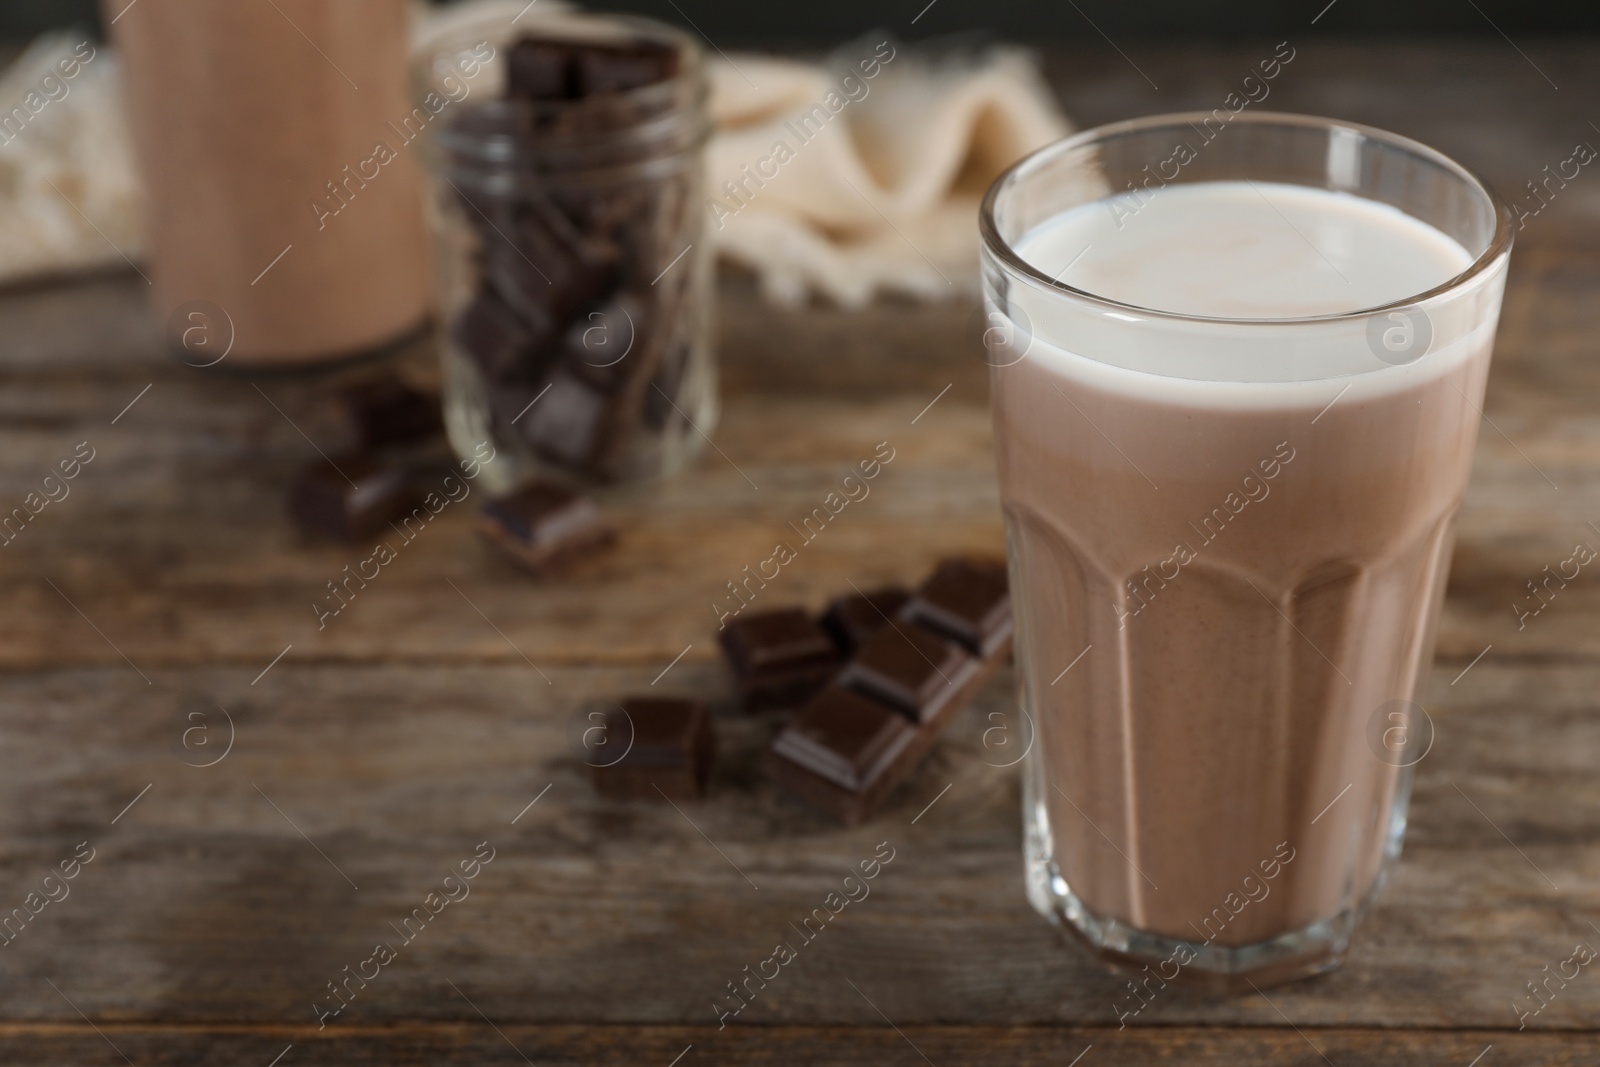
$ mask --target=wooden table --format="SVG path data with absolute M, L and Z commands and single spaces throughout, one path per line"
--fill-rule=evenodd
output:
M 0 909 L 18 908 L 83 841 L 94 858 L 0 953 L 0 1063 L 392 1064 L 1003 1063 L 1110 1064 L 1576 1064 L 1596 1061 L 1600 977 L 1583 971 L 1520 1033 L 1511 1003 L 1582 942 L 1600 946 L 1600 584 L 1587 570 L 1521 631 L 1511 606 L 1580 540 L 1600 547 L 1600 374 L 1591 338 L 1600 334 L 1600 176 L 1585 170 L 1519 235 L 1482 436 L 1427 702 L 1439 737 L 1418 771 L 1407 851 L 1342 970 L 1318 980 L 1227 999 L 1173 989 L 1125 1030 L 1112 1008 L 1125 985 L 1058 940 L 1022 899 L 1017 777 L 981 741 L 987 713 L 1009 708 L 1010 673 L 995 681 L 884 815 L 846 831 L 778 796 L 756 768 L 767 725 L 734 716 L 713 641 L 713 599 L 881 440 L 898 452 L 884 476 L 761 595 L 766 603 L 819 604 L 847 584 L 916 579 L 942 554 L 1001 546 L 983 368 L 966 347 L 971 305 L 773 312 L 736 278 L 723 292 L 726 412 L 714 451 L 684 477 L 621 506 L 622 545 L 567 579 L 536 584 L 488 557 L 473 538 L 468 507 L 451 508 L 320 633 L 311 606 L 359 552 L 303 542 L 284 519 L 284 484 L 338 433 L 326 392 L 305 381 L 208 377 L 161 353 L 138 278 L 103 278 L 0 296 L 0 501 L 9 510 L 82 441 L 96 457 L 0 557 Z M 1271 103 L 1379 124 L 1422 138 L 1480 169 L 1510 195 L 1581 141 L 1598 144 L 1594 45 L 1495 42 L 1467 47 L 1301 45 Z M 714 700 L 725 750 L 708 801 L 690 809 L 598 801 L 580 757 L 588 707 L 651 686 Z M 1085 124 L 1166 109 L 1214 106 L 1272 46 L 1131 52 L 1159 92 L 1116 53 L 1058 55 L 1051 68 L 1074 117 Z M 712 1004 L 882 841 L 897 857 L 857 902 L 725 1030 Z M 483 841 L 494 860 L 323 1029 L 313 1005 L 443 881 Z

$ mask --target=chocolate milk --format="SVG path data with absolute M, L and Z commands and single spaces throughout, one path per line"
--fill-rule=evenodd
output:
M 1370 744 L 1371 723 L 1391 701 L 1411 699 L 1431 660 L 1432 629 L 1447 576 L 1454 520 L 1468 479 L 1499 294 L 1481 326 L 1407 363 L 1375 358 L 1356 331 L 1320 355 L 1284 350 L 1282 367 L 1230 350 L 1222 323 L 1203 341 L 1152 354 L 1149 335 L 1118 348 L 1114 323 L 1097 351 L 1069 352 L 1050 342 L 1051 312 L 1042 299 L 1021 298 L 1033 332 L 1025 359 L 992 372 L 1001 491 L 1009 542 L 1023 701 L 1037 725 L 1026 799 L 1035 906 L 1088 912 L 1081 925 L 1111 924 L 1193 943 L 1243 947 L 1356 914 L 1398 843 L 1409 779 Z M 1346 195 L 1267 183 L 1219 182 L 1170 187 L 1117 227 L 1099 204 L 1067 213 L 1017 244 L 1023 259 L 1070 285 L 1121 302 L 1193 315 L 1276 318 L 1353 311 L 1423 292 L 1465 270 L 1472 258 L 1447 236 L 1390 208 Z
M 230 363 L 297 364 L 369 350 L 418 330 L 430 313 L 432 282 L 422 208 L 422 177 L 415 149 L 405 139 L 419 123 L 409 97 L 405 0 L 285 0 L 218 3 L 212 0 L 105 0 L 102 9 L 125 59 L 128 109 L 145 187 L 154 300 L 164 323 L 199 306 L 209 330 L 232 335 Z M 170 331 L 180 338 L 189 321 Z

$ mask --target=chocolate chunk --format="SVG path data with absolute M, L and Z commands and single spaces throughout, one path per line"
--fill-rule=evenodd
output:
M 1009 614 L 1000 622 L 994 603 L 996 584 L 1004 595 L 1004 575 L 996 565 L 960 559 L 943 564 L 892 622 L 869 636 L 829 686 L 768 747 L 762 760 L 772 780 L 787 792 L 851 825 L 869 817 L 924 759 L 948 725 L 1005 661 L 1012 641 Z M 972 656 L 955 641 L 924 628 L 907 616 L 920 597 L 926 600 L 922 609 L 970 638 L 985 654 Z M 852 615 L 868 609 L 859 596 L 835 602 L 834 609 L 849 603 Z M 883 725 L 888 718 L 905 719 L 903 728 Z M 868 596 L 905 595 L 891 588 Z M 838 622 L 843 611 L 830 610 L 831 621 Z M 909 740 L 898 739 L 908 728 Z
M 804 702 L 826 683 L 838 665 L 835 647 L 821 626 L 800 609 L 780 609 L 736 617 L 720 632 L 719 641 L 733 669 L 743 707 L 749 712 L 796 706 Z
M 679 57 L 677 49 L 668 44 L 640 40 L 619 44 L 588 43 L 578 50 L 575 59 L 576 84 L 579 96 L 630 91 L 670 79 L 679 72 Z
M 637 298 L 626 293 L 620 293 L 577 317 L 563 339 L 561 355 L 564 364 L 577 375 L 603 391 L 610 393 L 622 388 L 645 363 L 641 334 L 649 328 L 643 306 Z
M 554 209 L 538 206 L 519 211 L 511 222 L 483 236 L 486 272 L 491 284 L 503 299 L 534 325 L 548 320 L 562 329 L 584 305 L 602 299 L 616 283 L 614 259 L 606 251 L 569 232 L 571 227 L 556 216 Z
M 507 96 L 535 100 L 561 100 L 575 97 L 577 86 L 571 45 L 564 42 L 526 37 L 514 43 L 508 53 Z
M 774 754 L 854 794 L 869 793 L 914 739 L 917 731 L 903 717 L 877 703 L 840 686 L 830 685 L 814 698 L 796 720 L 781 730 L 770 746 Z
M 600 474 L 603 452 L 609 442 L 612 425 L 613 403 L 605 392 L 564 365 L 554 371 L 542 396 L 516 420 L 516 428 L 526 443 L 545 459 L 574 472 Z
M 855 593 L 832 601 L 823 616 L 822 623 L 834 639 L 842 654 L 848 657 L 856 653 L 866 641 L 899 612 L 911 595 L 902 587 L 891 586 L 864 593 Z
M 428 439 L 443 431 L 439 398 L 412 389 L 397 379 L 391 377 L 347 388 L 342 395 L 354 423 L 362 446 L 369 449 L 395 444 L 404 444 Z
M 918 723 L 933 719 L 979 665 L 956 643 L 904 620 L 878 630 L 839 673 L 838 683 L 889 704 Z
M 526 375 L 540 365 L 541 346 L 548 338 L 548 331 L 543 337 L 492 291 L 481 292 L 465 309 L 452 326 L 451 335 L 457 346 L 470 357 L 493 383 Z
M 420 506 L 423 502 L 403 467 L 382 464 L 366 454 L 352 454 L 314 464 L 303 472 L 291 488 L 288 505 L 293 519 L 307 533 L 353 542 L 367 537 Z
M 590 746 L 593 787 L 602 795 L 618 799 L 675 800 L 697 800 L 704 794 L 715 752 L 715 739 L 711 719 L 704 704 L 693 700 L 632 697 L 623 701 L 619 709 L 605 716 L 604 744 Z
M 543 385 L 528 385 L 519 381 L 502 379 L 490 382 L 486 391 L 491 413 L 496 422 L 496 431 L 510 435 L 519 429 L 521 420 L 545 392 Z
M 994 656 L 976 662 L 933 717 L 917 726 L 898 711 L 835 683 L 823 691 L 767 748 L 762 761 L 769 776 L 782 790 L 852 826 L 877 811 L 900 784 L 907 780 L 932 749 L 941 734 L 1002 663 L 1009 646 L 1002 646 Z M 800 735 L 797 729 L 808 723 L 817 726 Z
M 670 44 L 644 40 L 616 42 L 545 39 L 527 36 L 516 42 L 509 51 L 507 92 L 509 97 L 539 101 L 570 100 L 593 95 L 630 91 L 676 77 L 680 66 L 678 50 Z
M 614 541 L 615 529 L 592 501 L 569 489 L 549 482 L 532 482 L 511 496 L 489 502 L 483 509 L 478 522 L 479 532 L 513 561 L 536 572 L 553 570 Z
M 903 618 L 956 641 L 974 655 L 987 656 L 1011 635 L 1012 619 L 1006 572 L 1003 565 L 980 560 L 954 559 L 943 562 L 902 611 Z

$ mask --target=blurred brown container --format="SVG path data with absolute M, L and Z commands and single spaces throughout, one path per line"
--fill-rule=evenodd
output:
M 420 165 L 412 142 L 432 117 L 412 107 L 408 79 L 406 0 L 104 0 L 105 18 L 123 57 L 129 115 L 146 192 L 151 275 L 157 309 L 186 362 L 209 363 L 227 349 L 229 363 L 291 367 L 368 353 L 414 334 L 429 319 L 433 297 Z

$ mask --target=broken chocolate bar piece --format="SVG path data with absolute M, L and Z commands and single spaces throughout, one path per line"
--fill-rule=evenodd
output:
M 492 291 L 483 291 L 468 305 L 453 325 L 451 335 L 456 345 L 469 356 L 492 382 L 500 382 L 536 371 L 540 361 L 539 354 L 548 337 L 548 331 L 542 336 Z
M 554 371 L 542 396 L 516 420 L 515 429 L 533 450 L 544 458 L 571 471 L 598 474 L 603 452 L 611 438 L 613 403 L 606 393 L 563 364 Z
M 614 542 L 616 530 L 591 500 L 567 488 L 548 482 L 532 482 L 511 496 L 489 502 L 480 513 L 478 528 L 481 534 L 513 561 L 537 573 L 544 573 L 568 564 L 579 557 Z
M 354 423 L 362 446 L 369 449 L 421 441 L 435 436 L 443 431 L 439 399 L 411 388 L 396 378 L 385 378 L 344 389 L 343 399 Z
M 837 651 L 825 631 L 801 609 L 778 609 L 734 618 L 719 635 L 719 641 L 732 666 L 743 707 L 748 712 L 799 706 L 825 684 L 838 665 Z
M 517 41 L 509 50 L 507 96 L 536 101 L 572 100 L 601 94 L 631 91 L 676 77 L 680 67 L 679 50 L 667 43 L 644 39 L 608 42 L 529 37 Z
M 364 539 L 420 506 L 423 501 L 403 467 L 383 464 L 366 454 L 352 454 L 318 462 L 304 471 L 291 488 L 288 505 L 293 519 L 307 533 L 349 542 Z
M 942 733 L 1002 663 L 1009 646 L 1002 646 L 993 656 L 976 663 L 930 720 L 915 725 L 897 710 L 834 683 L 824 690 L 765 750 L 762 761 L 770 778 L 784 791 L 852 826 L 877 812 L 900 784 L 907 780 L 933 748 Z M 811 731 L 801 740 L 790 733 L 816 715 L 829 729 Z M 850 715 L 853 725 L 835 721 L 835 716 Z M 884 725 L 890 719 L 899 719 L 903 727 Z M 836 694 L 848 693 L 854 698 L 847 703 Z M 909 732 L 909 740 L 900 741 L 902 728 Z M 855 776 L 853 782 L 840 770 L 846 768 Z M 891 758 L 882 754 L 892 747 L 895 751 Z
M 1011 636 L 1012 619 L 1006 572 L 1003 565 L 982 560 L 952 559 L 943 562 L 901 611 L 901 617 L 958 642 L 974 655 L 985 656 Z
M 560 41 L 528 37 L 515 42 L 508 52 L 507 91 L 508 97 L 542 101 L 569 99 L 577 96 L 571 44 Z
M 915 739 L 916 730 L 900 715 L 850 690 L 832 684 L 823 690 L 791 724 L 782 729 L 772 743 L 773 753 L 842 788 L 858 794 L 868 792 Z
M 599 248 L 562 231 L 569 228 L 553 215 L 553 209 L 537 207 L 518 212 L 514 220 L 483 235 L 486 274 L 495 291 L 522 316 L 537 326 L 546 321 L 563 328 L 583 306 L 603 298 L 616 283 L 614 262 Z
M 601 795 L 618 799 L 693 800 L 703 796 L 716 750 L 711 718 L 704 704 L 696 700 L 630 697 L 605 718 L 602 743 L 589 745 L 593 786 Z
M 645 365 L 641 333 L 648 329 L 645 310 L 637 298 L 625 293 L 620 293 L 579 315 L 567 331 L 561 346 L 561 359 L 569 369 L 596 387 L 608 393 L 614 393 L 628 382 L 636 371 Z
M 978 662 L 954 642 L 907 621 L 890 624 L 876 632 L 839 673 L 837 683 L 872 697 L 907 715 L 915 722 L 927 722 L 933 718 L 978 668 Z
M 577 48 L 575 56 L 575 80 L 578 94 L 584 96 L 630 91 L 670 79 L 679 72 L 679 54 L 676 48 L 666 43 L 638 40 L 620 43 L 587 43 Z
M 848 657 L 856 653 L 866 641 L 898 613 L 910 597 L 909 593 L 901 587 L 893 586 L 841 597 L 831 602 L 822 619 L 822 624 L 834 639 L 842 654 Z
M 1012 644 L 1009 615 L 1000 623 L 993 603 L 997 581 L 1003 596 L 1004 573 L 982 561 L 946 561 L 892 620 L 867 637 L 833 681 L 767 748 L 762 759 L 771 779 L 785 791 L 852 826 L 872 815 L 927 756 L 945 729 L 1006 660 Z M 948 627 L 946 635 L 926 629 L 907 615 L 920 597 Z M 955 639 L 965 634 L 983 655 L 971 654 Z M 894 717 L 904 720 L 901 727 L 883 725 Z M 973 568 L 977 573 L 956 573 L 959 566 Z M 879 590 L 872 597 L 899 590 Z

